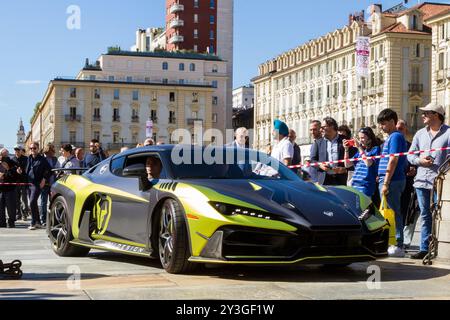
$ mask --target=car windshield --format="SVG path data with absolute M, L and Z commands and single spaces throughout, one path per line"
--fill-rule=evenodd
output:
M 252 150 L 232 148 L 214 148 L 210 147 L 202 148 L 182 147 L 184 148 L 174 148 L 171 155 L 172 171 L 175 179 L 227 179 L 278 180 L 301 180 L 292 171 L 275 159 L 264 153 Z

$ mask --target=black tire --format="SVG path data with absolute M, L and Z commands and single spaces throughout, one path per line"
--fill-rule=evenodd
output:
M 60 196 L 53 203 L 50 209 L 47 231 L 50 239 L 53 250 L 58 256 L 65 257 L 81 257 L 86 256 L 91 249 L 86 247 L 76 246 L 70 243 L 73 239 L 71 228 L 71 222 L 68 217 L 68 207 L 64 198 Z
M 172 199 L 168 199 L 163 204 L 160 210 L 156 226 L 158 238 L 157 247 L 158 245 L 158 255 L 163 268 L 169 273 L 175 274 L 192 272 L 196 269 L 197 264 L 189 262 L 188 260 L 191 254 L 189 244 L 188 233 L 183 210 L 178 202 Z

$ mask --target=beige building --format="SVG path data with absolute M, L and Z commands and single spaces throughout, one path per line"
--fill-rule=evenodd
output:
M 432 100 L 444 106 L 446 110 L 447 118 L 447 123 L 450 123 L 449 119 L 450 111 L 450 9 L 449 9 L 441 13 L 426 20 L 426 23 L 431 26 L 433 35 L 432 38 L 433 55 L 432 76 Z
M 79 147 L 87 147 L 90 140 L 95 138 L 101 141 L 105 149 L 117 152 L 122 145 L 133 146 L 144 141 L 146 133 L 146 121 L 151 118 L 154 122 L 153 137 L 156 141 L 171 142 L 171 135 L 174 130 L 180 128 L 190 129 L 193 135 L 194 123 L 202 122 L 204 130 L 225 127 L 224 108 L 219 106 L 226 93 L 226 63 L 215 57 L 195 54 L 111 52 L 101 56 L 95 65 L 86 64 L 75 79 L 57 78 L 51 81 L 40 107 L 33 121 L 31 138 L 43 145 L 50 142 L 60 145 L 68 142 Z
M 271 138 L 272 125 L 275 119 L 281 119 L 297 132 L 298 144 L 305 145 L 311 143 L 308 129 L 310 121 L 331 116 L 341 124 L 347 124 L 355 131 L 362 125 L 377 128 L 376 118 L 380 111 L 388 107 L 397 111 L 401 117 L 408 121 L 413 132 L 420 126 L 417 115 L 417 109 L 429 103 L 431 98 L 431 61 L 432 53 L 431 29 L 423 22 L 450 8 L 447 4 L 424 3 L 409 9 L 402 7 L 392 10 L 383 11 L 380 5 L 374 5 L 368 23 L 351 15 L 348 25 L 317 39 L 313 40 L 260 65 L 258 76 L 253 79 L 255 86 L 255 146 L 260 149 L 272 143 Z M 358 36 L 369 36 L 371 49 L 368 78 L 359 78 L 356 74 L 356 41 Z

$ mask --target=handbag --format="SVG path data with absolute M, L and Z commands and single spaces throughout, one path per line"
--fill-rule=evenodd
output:
M 381 202 L 380 208 L 380 212 L 387 221 L 389 225 L 389 245 L 393 246 L 397 246 L 396 234 L 395 215 L 395 211 L 389 207 L 388 202 L 386 196 L 383 196 Z

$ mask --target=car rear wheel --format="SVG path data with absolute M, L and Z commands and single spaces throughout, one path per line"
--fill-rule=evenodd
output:
M 71 224 L 68 217 L 67 203 L 63 197 L 58 197 L 53 203 L 50 210 L 48 225 L 48 234 L 54 251 L 58 256 L 67 257 L 80 257 L 85 256 L 89 253 L 90 249 L 88 248 L 76 246 L 70 243 L 73 239 L 71 228 Z
M 192 272 L 196 266 L 196 264 L 190 263 L 188 260 L 190 256 L 188 233 L 183 211 L 179 203 L 171 199 L 167 199 L 164 203 L 160 211 L 159 221 L 158 242 L 159 257 L 163 267 L 167 272 L 176 274 L 181 273 Z

